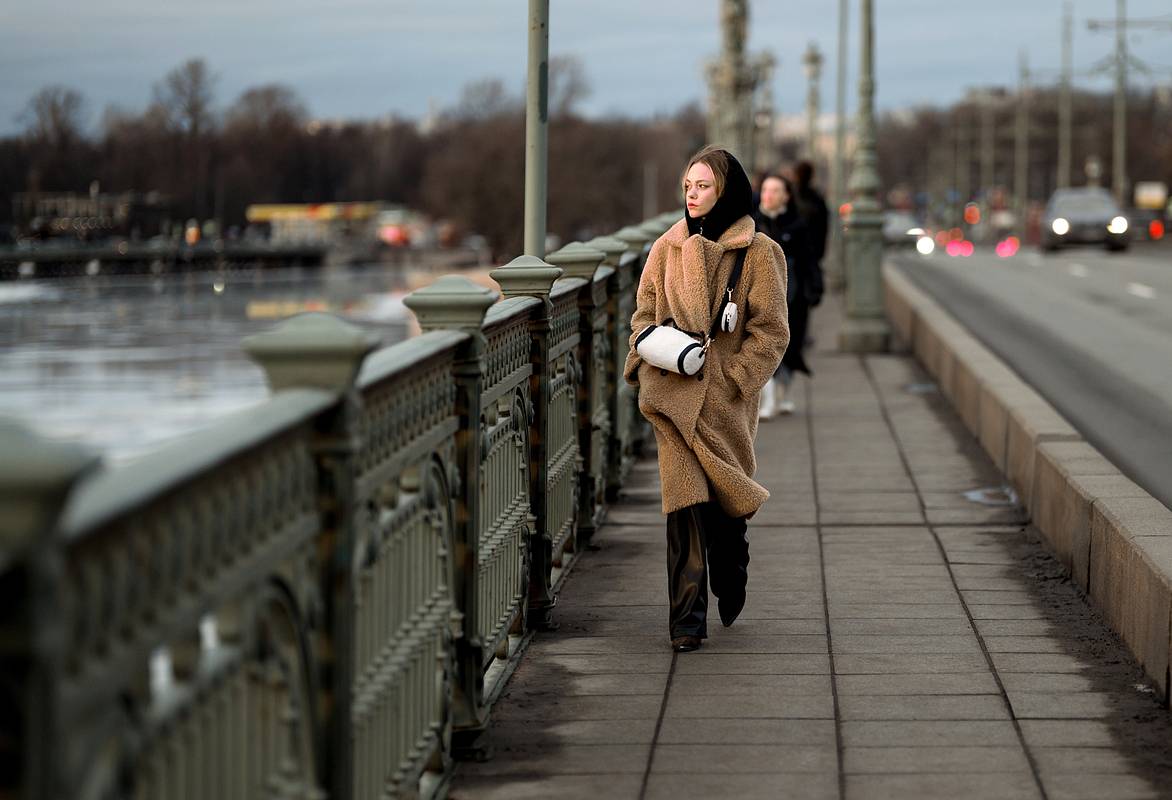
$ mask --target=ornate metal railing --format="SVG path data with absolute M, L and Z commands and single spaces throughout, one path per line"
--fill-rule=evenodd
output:
M 25 798 L 131 797 L 352 798 L 443 795 L 453 756 L 486 726 L 490 709 L 531 631 L 552 628 L 560 577 L 600 524 L 637 451 L 644 429 L 620 373 L 644 245 L 670 222 L 666 218 L 552 253 L 546 262 L 524 256 L 492 273 L 505 296 L 450 275 L 408 297 L 424 335 L 377 352 L 372 337 L 329 315 L 302 315 L 245 342 L 268 376 L 272 399 L 199 435 L 117 468 L 103 468 L 81 449 L 39 438 L 14 423 L 0 423 L 0 708 L 6 773 L 0 795 Z

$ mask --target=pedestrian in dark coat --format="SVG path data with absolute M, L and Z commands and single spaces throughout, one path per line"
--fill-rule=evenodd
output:
M 798 211 L 791 183 L 779 175 L 768 175 L 762 183 L 760 202 L 753 214 L 757 229 L 778 243 L 784 251 L 788 274 L 787 301 L 791 336 L 785 355 L 772 381 L 762 390 L 759 414 L 761 419 L 770 419 L 777 413 L 792 413 L 796 406 L 787 392 L 795 372 L 812 373 L 803 356 L 810 307 L 809 298 L 812 292 L 821 290 L 810 232 Z
M 758 395 L 775 372 L 788 343 L 784 254 L 779 245 L 756 231 L 752 218 L 752 188 L 740 163 L 725 150 L 708 146 L 690 159 L 682 179 L 687 210 L 684 217 L 652 245 L 640 279 L 624 378 L 639 388 L 639 410 L 651 422 L 657 442 L 668 551 L 669 627 L 673 650 L 680 652 L 697 649 L 707 634 L 708 586 L 717 598 L 721 621 L 730 626 L 745 606 L 748 555 L 747 521 L 769 497 L 769 492 L 754 480 Z M 743 270 L 731 297 L 740 311 L 733 330 L 714 334 L 702 370 L 692 377 L 645 363 L 636 348 L 640 332 L 671 319 L 681 331 L 709 331 L 722 302 L 740 251 L 744 251 Z
M 816 306 L 821 298 L 821 264 L 825 255 L 829 226 L 829 211 L 825 200 L 821 194 L 813 185 L 814 167 L 809 161 L 799 161 L 794 168 L 794 195 L 799 213 L 806 225 L 810 235 L 811 248 L 818 271 L 817 276 L 819 281 L 817 301 L 811 301 L 811 306 Z

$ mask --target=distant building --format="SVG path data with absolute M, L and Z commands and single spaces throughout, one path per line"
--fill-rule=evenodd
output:
M 41 239 L 68 238 L 84 241 L 99 241 L 112 238 L 146 239 L 166 232 L 172 211 L 169 199 L 157 192 L 137 193 L 103 193 L 92 191 L 88 193 L 62 193 L 30 192 L 13 194 L 13 211 L 18 235 Z
M 267 229 L 269 241 L 280 245 L 320 244 L 335 244 L 343 240 L 357 240 L 378 241 L 392 247 L 418 243 L 425 238 L 426 223 L 420 215 L 403 208 L 375 201 L 308 204 L 255 204 L 247 207 L 246 216 L 249 223 Z

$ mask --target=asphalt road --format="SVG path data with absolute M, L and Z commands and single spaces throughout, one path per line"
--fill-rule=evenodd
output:
M 1172 508 L 1172 246 L 1141 244 L 1120 255 L 1089 247 L 1042 254 L 1028 249 L 1011 258 L 999 258 L 990 251 L 979 251 L 969 258 L 909 253 L 893 257 L 909 277 L 947 309 L 1051 403 L 1093 444 L 1130 478 Z

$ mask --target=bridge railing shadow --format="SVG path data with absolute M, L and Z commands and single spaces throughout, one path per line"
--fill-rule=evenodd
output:
M 551 627 L 561 576 L 601 523 L 639 450 L 644 432 L 634 393 L 621 379 L 637 282 L 648 244 L 681 215 L 669 214 L 584 244 L 574 243 L 541 260 L 523 257 L 492 272 L 505 296 L 452 275 L 407 297 L 424 334 L 384 350 L 367 334 L 328 314 L 302 314 L 244 342 L 266 372 L 273 395 L 265 403 L 130 463 L 110 468 L 80 448 L 39 437 L 14 422 L 0 423 L 0 617 L 3 795 L 26 798 L 135 797 L 309 797 L 432 796 L 444 792 L 454 754 L 472 746 L 532 630 Z

